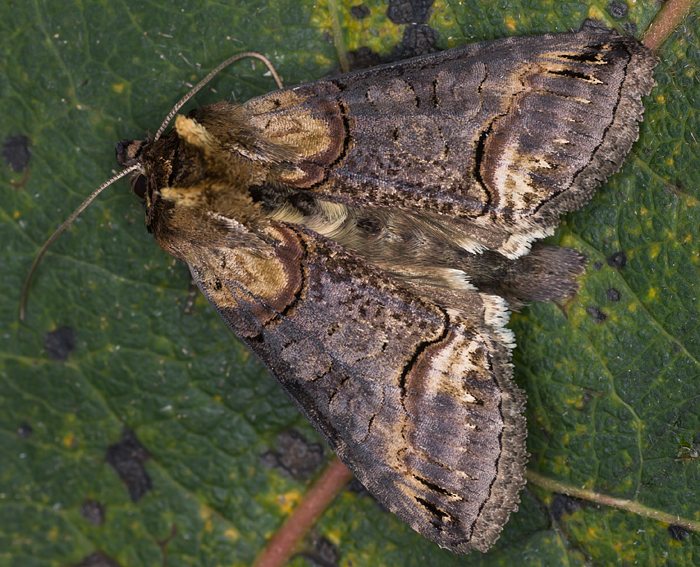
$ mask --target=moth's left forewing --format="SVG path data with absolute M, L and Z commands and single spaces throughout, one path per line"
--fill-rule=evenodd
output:
M 228 268 L 234 250 L 209 251 L 206 264 L 194 263 L 191 267 L 197 282 L 238 335 L 256 352 L 365 486 L 385 506 L 429 539 L 456 551 L 485 550 L 494 542 L 509 514 L 517 507 L 518 493 L 524 483 L 525 431 L 522 394 L 510 379 L 509 348 L 485 322 L 479 292 L 473 292 L 471 310 L 482 310 L 481 317 L 465 316 L 459 306 L 449 307 L 400 285 L 332 243 L 320 240 L 306 230 L 277 224 L 267 231 L 276 238 L 274 258 L 266 260 L 236 258 L 246 266 L 247 277 Z
M 388 508 L 426 537 L 455 551 L 487 550 L 498 536 L 509 514 L 517 507 L 519 492 L 524 483 L 525 429 L 522 392 L 512 383 L 509 352 L 511 337 L 504 331 L 505 307 L 465 284 L 461 290 L 434 288 L 423 280 L 402 283 L 351 251 L 305 227 L 255 216 L 252 200 L 238 202 L 239 210 L 227 211 L 232 199 L 220 196 L 241 191 L 241 186 L 222 187 L 214 178 L 207 177 L 188 187 L 173 185 L 160 188 L 155 233 L 161 245 L 187 263 L 197 284 L 240 338 L 257 353 L 370 492 Z M 195 125 L 180 121 L 175 132 L 184 143 L 197 145 L 209 136 Z M 177 179 L 178 166 L 172 166 L 167 177 Z M 211 151 L 207 141 L 201 151 Z M 201 125 L 214 119 L 204 116 Z

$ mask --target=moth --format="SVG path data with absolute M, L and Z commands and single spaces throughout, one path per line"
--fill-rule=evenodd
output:
M 187 264 L 195 282 L 241 341 L 255 352 L 359 480 L 380 503 L 427 538 L 455 552 L 488 551 L 518 504 L 527 458 L 523 392 L 513 383 L 511 353 L 516 341 L 507 326 L 510 311 L 533 301 L 563 301 L 575 292 L 585 259 L 576 251 L 535 242 L 553 233 L 562 214 L 582 207 L 602 181 L 618 169 L 636 138 L 643 112 L 642 97 L 650 93 L 655 56 L 635 40 L 605 29 L 489 41 L 278 90 L 240 104 L 220 102 L 174 117 L 174 128 L 142 141 L 122 141 L 117 148 L 120 162 L 144 201 L 147 227 L 164 250 Z

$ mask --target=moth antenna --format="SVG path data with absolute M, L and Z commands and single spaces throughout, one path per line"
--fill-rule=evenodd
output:
M 45 242 L 35 256 L 28 273 L 23 283 L 20 296 L 19 317 L 20 321 L 24 321 L 29 290 L 32 279 L 43 257 L 51 245 L 63 232 L 70 227 L 77 218 L 97 197 L 104 190 L 118 180 L 130 173 L 138 169 L 142 166 L 137 163 L 124 169 L 103 183 L 88 196 L 69 216 L 53 233 Z
M 241 59 L 250 57 L 260 60 L 267 68 L 271 74 L 278 88 L 282 89 L 283 85 L 282 80 L 273 65 L 268 58 L 261 54 L 256 52 L 243 52 L 230 57 L 221 63 L 211 71 L 201 80 L 185 95 L 177 102 L 168 114 L 154 136 L 153 141 L 158 140 L 177 113 L 185 104 L 205 86 L 221 71 L 235 62 Z
M 141 167 L 141 164 L 134 164 L 121 171 L 103 183 L 88 196 L 54 232 L 45 242 L 35 257 L 23 283 L 20 295 L 19 320 L 24 322 L 29 290 L 33 277 L 40 263 L 48 249 L 63 232 L 70 227 L 77 218 L 97 197 L 104 190 L 118 180 Z M 221 71 L 238 60 L 249 57 L 257 59 L 264 63 L 271 74 L 278 88 L 283 88 L 282 80 L 270 60 L 262 54 L 255 52 L 243 52 L 230 57 L 221 63 L 211 71 L 201 80 L 184 96 L 177 102 L 168 114 L 154 136 L 153 141 L 158 140 L 179 110 Z

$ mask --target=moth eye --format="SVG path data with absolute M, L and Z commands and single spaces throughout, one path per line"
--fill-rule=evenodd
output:
M 146 176 L 142 174 L 138 174 L 132 181 L 132 190 L 141 200 L 145 200 L 148 185 Z

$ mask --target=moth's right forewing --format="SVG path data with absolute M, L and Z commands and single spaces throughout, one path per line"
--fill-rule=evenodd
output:
M 327 436 L 340 458 L 350 467 L 361 482 L 384 505 L 423 535 L 452 551 L 485 550 L 495 541 L 509 514 L 517 507 L 518 494 L 524 483 L 525 433 L 522 395 L 511 380 L 508 348 L 484 320 L 480 293 L 473 292 L 470 305 L 440 305 L 430 298 L 397 283 L 338 247 L 303 230 L 277 225 L 273 231 L 278 242 L 275 258 L 236 260 L 245 264 L 247 276 L 226 269 L 240 251 L 219 249 L 198 256 L 210 259 L 205 265 L 194 263 L 191 269 L 198 283 L 233 329 L 262 359 L 311 420 Z
M 637 137 L 643 110 L 641 99 L 651 90 L 656 56 L 634 39 L 605 30 L 515 38 L 485 42 L 320 81 L 255 99 L 246 104 L 262 134 L 281 139 L 280 132 L 293 123 L 294 138 L 287 135 L 286 141 L 299 148 L 295 174 L 286 173 L 275 181 L 321 196 L 356 206 L 417 210 L 460 232 L 466 240 L 515 258 L 527 252 L 531 242 L 552 232 L 561 214 L 581 207 L 601 182 L 617 170 Z

